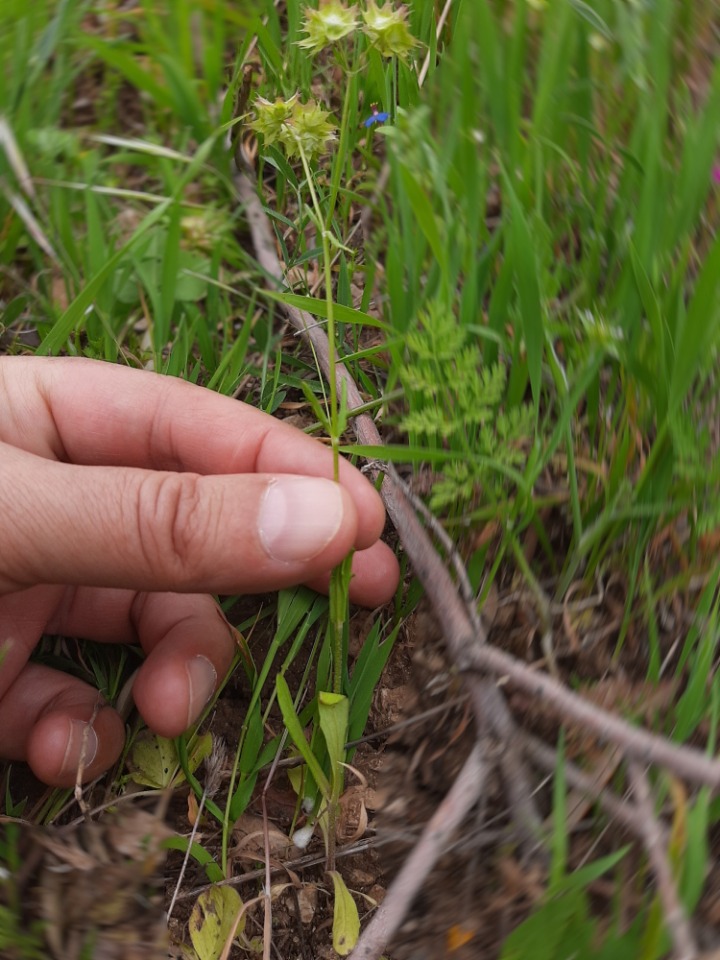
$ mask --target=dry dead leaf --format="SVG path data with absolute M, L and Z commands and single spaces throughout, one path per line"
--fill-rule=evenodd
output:
M 236 842 L 231 851 L 231 857 L 251 856 L 260 859 L 264 859 L 265 852 L 264 826 L 262 818 L 245 812 L 236 823 L 233 832 Z M 268 822 L 269 849 L 272 857 L 283 857 L 292 845 L 291 841 L 285 833 L 272 823 Z
M 365 803 L 365 795 L 368 787 L 357 785 L 347 789 L 341 797 L 339 803 L 340 809 L 336 824 L 336 835 L 339 842 L 344 844 L 354 842 L 364 835 L 368 825 L 368 815 Z
M 194 793 L 191 791 L 188 796 L 188 820 L 191 827 L 195 825 L 198 816 L 199 806 L 197 799 Z
M 311 883 L 303 885 L 298 891 L 297 900 L 301 922 L 306 925 L 311 923 L 314 917 L 317 906 L 317 899 L 318 891 L 317 884 Z

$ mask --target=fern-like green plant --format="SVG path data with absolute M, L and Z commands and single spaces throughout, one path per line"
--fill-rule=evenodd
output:
M 487 500 L 496 501 L 507 497 L 512 483 L 507 468 L 517 468 L 524 462 L 528 443 L 533 433 L 534 417 L 532 408 L 526 403 L 506 410 L 503 405 L 506 393 L 507 369 L 501 362 L 483 368 L 481 349 L 468 330 L 459 324 L 451 309 L 435 300 L 421 314 L 416 329 L 407 335 L 405 361 L 399 374 L 408 399 L 409 412 L 401 418 L 401 426 L 413 443 L 447 453 L 447 461 L 432 488 L 430 507 L 439 512 L 467 508 L 481 495 Z

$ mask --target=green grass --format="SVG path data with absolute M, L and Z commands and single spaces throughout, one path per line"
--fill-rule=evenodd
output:
M 286 399 L 312 401 L 318 428 L 331 426 L 337 446 L 343 416 L 338 400 L 328 414 L 321 377 L 307 353 L 282 338 L 273 299 L 252 256 L 233 186 L 230 138 L 247 136 L 256 97 L 320 97 L 339 125 L 336 147 L 304 165 L 274 144 L 258 144 L 257 177 L 293 287 L 288 300 L 336 326 L 336 347 L 395 442 L 381 451 L 346 449 L 438 471 L 430 502 L 455 536 L 484 598 L 503 570 L 550 583 L 551 600 L 562 602 L 571 584 L 618 575 L 627 586 L 615 657 L 621 663 L 629 632 L 646 637 L 639 678 L 655 684 L 674 672 L 681 690 L 657 726 L 681 742 L 702 731 L 713 740 L 717 717 L 718 563 L 702 546 L 720 527 L 720 462 L 711 434 L 720 331 L 720 188 L 712 182 L 720 138 L 720 74 L 713 0 L 595 1 L 457 0 L 438 39 L 435 4 L 416 0 L 408 24 L 420 43 L 412 62 L 385 60 L 358 31 L 331 52 L 312 57 L 300 48 L 302 3 L 140 2 L 124 13 L 90 2 L 6 0 L 0 24 L 0 324 L 37 331 L 37 353 L 84 355 L 154 368 L 232 396 L 241 385 L 248 399 L 273 414 Z M 293 709 L 313 731 L 310 747 L 329 777 L 328 751 L 320 729 L 318 694 L 333 687 L 349 696 L 348 737 L 359 737 L 406 607 L 375 621 L 353 672 L 347 665 L 347 627 L 327 630 L 327 602 L 302 590 L 282 593 L 272 614 L 276 631 L 262 663 L 240 657 L 251 691 L 227 796 L 206 805 L 222 826 L 221 850 L 208 869 L 226 871 L 230 827 L 251 800 L 260 771 L 284 744 L 263 734 L 275 706 L 277 676 L 296 676 Z M 618 955 L 611 923 L 601 949 L 583 886 L 567 886 L 571 874 L 557 818 L 548 898 L 532 922 L 596 943 L 583 956 Z M 699 899 L 717 807 L 702 794 L 687 801 L 688 832 L 678 856 L 682 895 L 691 910 Z M 667 667 L 658 624 L 665 604 L 677 594 L 698 611 Z M 650 894 L 632 932 L 644 958 L 660 957 L 667 945 Z M 653 540 L 670 527 L 682 532 L 682 562 L 675 570 L 654 560 Z M 94 658 L 94 680 L 113 693 L 123 666 Z M 504 955 L 524 958 L 537 932 L 517 932 Z M 369 130 L 361 125 L 375 101 L 394 121 Z M 371 226 L 358 253 L 353 230 L 361 213 Z M 471 533 L 491 522 L 497 534 L 476 547 Z M 522 549 L 531 530 L 540 546 L 528 566 Z M 429 71 L 421 89 L 416 68 L 430 51 Z M 185 773 L 200 799 L 204 784 L 186 767 Z M 563 792 L 556 788 L 554 812 L 562 812 Z M 323 271 L 335 281 L 330 304 Z M 384 162 L 389 176 L 377 190 Z

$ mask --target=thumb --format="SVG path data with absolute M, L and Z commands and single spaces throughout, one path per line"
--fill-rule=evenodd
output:
M 339 563 L 355 544 L 359 521 L 353 501 L 343 486 L 326 479 L 305 476 L 252 474 L 212 476 L 117 467 L 80 466 L 54 462 L 0 443 L 0 594 L 44 582 L 154 590 L 231 593 L 273 590 L 315 578 Z

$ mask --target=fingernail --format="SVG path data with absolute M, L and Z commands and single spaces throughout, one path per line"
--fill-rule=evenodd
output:
M 98 737 L 92 725 L 80 720 L 70 720 L 70 731 L 62 764 L 61 771 L 63 775 L 76 772 L 81 762 L 84 769 L 89 768 L 97 755 L 98 747 Z
M 274 479 L 269 485 L 261 503 L 259 518 L 259 536 L 266 551 L 271 558 L 284 562 L 301 562 L 309 560 L 321 553 L 337 533 L 342 523 L 344 511 L 342 495 L 338 484 L 326 479 L 287 476 Z
M 217 680 L 217 674 L 211 661 L 204 656 L 198 655 L 186 663 L 186 670 L 188 678 L 188 718 L 187 722 L 189 727 L 196 720 L 215 692 Z

